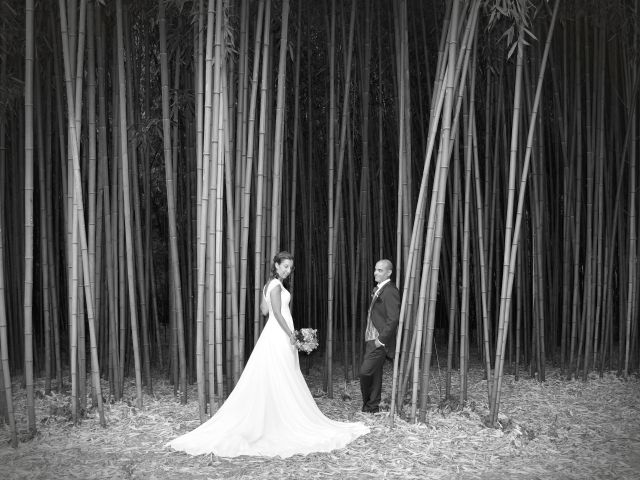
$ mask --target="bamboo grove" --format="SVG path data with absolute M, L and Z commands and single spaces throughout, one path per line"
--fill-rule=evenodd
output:
M 391 258 L 402 297 L 399 344 L 393 364 L 392 410 L 424 423 L 434 397 L 466 399 L 466 374 L 472 361 L 485 370 L 491 424 L 496 424 L 504 375 L 532 375 L 543 383 L 547 366 L 559 367 L 566 378 L 588 379 L 590 373 L 615 370 L 624 377 L 638 371 L 637 167 L 638 145 L 638 1 L 356 0 L 308 2 L 299 0 L 11 1 L 0 6 L 0 412 L 17 440 L 13 396 L 15 388 L 26 388 L 28 429 L 35 433 L 35 381 L 44 380 L 44 393 L 69 391 L 74 422 L 89 408 L 97 409 L 104 426 L 103 400 L 129 398 L 141 407 L 156 378 L 168 378 L 182 404 L 187 401 L 187 386 L 195 382 L 203 422 L 234 386 L 265 320 L 259 313 L 259 300 L 273 254 L 284 249 L 296 254 L 292 309 L 297 325 L 318 328 L 323 346 L 307 360 L 324 362 L 326 392 L 356 377 L 374 264 L 378 258 Z M 433 390 L 432 377 L 445 375 L 446 391 Z

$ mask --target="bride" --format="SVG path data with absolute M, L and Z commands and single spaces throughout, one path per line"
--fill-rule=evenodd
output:
M 282 283 L 293 271 L 293 256 L 287 252 L 280 252 L 273 259 L 270 281 L 264 287 L 261 309 L 268 319 L 237 384 L 225 402 L 212 418 L 192 431 L 167 443 L 172 448 L 193 455 L 212 453 L 221 457 L 252 456 L 283 457 L 314 452 L 327 452 L 344 446 L 361 435 L 369 433 L 369 428 L 361 423 L 345 423 L 332 420 L 323 415 L 317 406 L 300 371 L 298 353 L 295 344 L 294 324 L 289 306 L 291 295 Z

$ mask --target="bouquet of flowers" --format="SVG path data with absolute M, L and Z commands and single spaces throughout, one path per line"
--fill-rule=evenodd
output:
M 302 351 L 308 354 L 312 351 L 316 349 L 319 345 L 317 337 L 317 329 L 306 328 L 302 328 L 302 329 L 294 331 L 296 340 L 295 347 L 300 351 Z

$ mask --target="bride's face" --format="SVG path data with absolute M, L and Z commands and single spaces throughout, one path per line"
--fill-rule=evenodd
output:
M 279 278 L 283 279 L 287 277 L 292 273 L 293 269 L 293 261 L 288 259 L 284 259 L 281 263 L 276 263 L 276 272 Z

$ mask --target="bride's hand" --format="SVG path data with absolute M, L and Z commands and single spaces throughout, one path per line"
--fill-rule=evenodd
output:
M 292 331 L 289 336 L 291 344 L 294 345 L 296 344 L 296 338 L 295 331 Z

